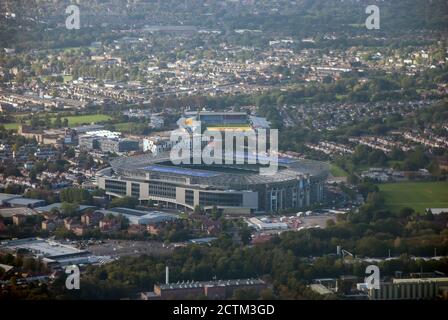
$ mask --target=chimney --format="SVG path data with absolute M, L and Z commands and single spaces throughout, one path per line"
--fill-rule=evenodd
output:
M 166 284 L 169 284 L 169 268 L 170 267 L 166 266 Z

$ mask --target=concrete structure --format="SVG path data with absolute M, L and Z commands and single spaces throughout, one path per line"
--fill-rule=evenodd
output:
M 154 136 L 156 137 L 151 137 L 143 139 L 143 151 L 149 151 L 153 153 L 154 154 L 159 154 L 163 152 L 171 150 L 171 149 L 174 144 L 174 142 L 170 141 L 170 138 L 168 137 Z
M 0 242 L 0 252 L 7 252 L 15 255 L 19 252 L 22 254 L 28 254 L 37 259 L 39 259 L 51 269 L 56 270 L 66 266 L 74 264 L 80 266 L 87 264 L 105 264 L 114 260 L 108 256 L 97 256 L 93 255 L 88 251 L 78 249 L 70 245 L 46 239 L 36 238 L 23 238 L 25 239 L 11 240 Z
M 37 199 L 23 198 L 19 197 L 21 198 L 15 198 L 4 202 L 6 203 L 12 207 L 24 207 L 33 208 L 37 207 L 44 206 L 46 202 L 43 200 Z
M 240 279 L 236 280 L 222 280 L 198 282 L 190 281 L 192 282 L 173 283 L 154 285 L 154 292 L 145 292 L 140 295 L 143 300 L 148 300 L 193 299 L 201 297 L 206 297 L 209 299 L 226 299 L 232 297 L 236 289 L 251 289 L 259 293 L 261 291 L 267 288 L 267 284 L 263 280 L 257 279 Z
M 268 220 L 253 217 L 247 220 L 248 225 L 252 227 L 262 231 L 269 230 L 284 230 L 288 229 L 288 224 L 283 222 L 272 222 Z
M 106 130 L 100 130 L 98 131 L 90 131 L 83 135 L 79 137 L 79 145 L 80 149 L 87 150 L 101 150 L 102 152 L 121 153 L 139 150 L 139 142 L 137 141 L 126 139 L 121 139 L 121 133 L 117 132 L 113 132 Z
M 425 210 L 428 214 L 430 212 L 434 215 L 438 215 L 444 213 L 448 213 L 448 208 L 428 208 Z
M 440 278 L 419 278 L 393 279 L 391 282 L 381 283 L 379 290 L 371 289 L 368 290 L 369 299 L 374 300 L 434 300 L 440 295 L 446 294 L 448 291 L 448 277 L 442 277 Z
M 126 208 L 112 208 L 107 210 L 98 210 L 94 212 L 103 214 L 103 216 L 111 215 L 116 216 L 122 215 L 128 219 L 131 225 L 145 225 L 154 224 L 171 221 L 177 220 L 179 218 L 175 215 L 165 213 L 157 211 L 145 211 L 137 210 Z
M 121 153 L 140 150 L 139 149 L 139 142 L 137 141 L 126 139 L 101 139 L 100 142 L 100 148 L 102 152 Z
M 300 209 L 324 201 L 324 182 L 328 173 L 328 165 L 320 162 L 278 157 L 278 170 L 272 175 L 261 175 L 260 170 L 267 164 L 263 162 L 268 159 L 265 152 L 255 155 L 249 148 L 249 142 L 243 139 L 243 144 L 233 156 L 238 164 L 207 164 L 175 165 L 171 162 L 169 152 L 161 152 L 169 146 L 159 148 L 153 143 L 146 146 L 155 154 L 115 159 L 111 163 L 111 167 L 98 172 L 96 177 L 99 188 L 104 189 L 108 195 L 118 197 L 129 196 L 134 197 L 143 202 L 154 201 L 173 208 L 192 209 L 196 206 L 202 206 L 206 211 L 215 207 L 230 214 L 248 214 L 252 212 L 275 212 L 285 209 Z M 197 112 L 187 112 L 178 120 L 179 132 L 185 133 L 192 139 L 180 142 L 188 150 L 196 136 L 195 130 L 200 122 L 202 130 L 222 132 L 240 133 L 252 130 L 257 136 L 261 129 L 269 129 L 269 123 L 266 119 L 248 115 L 243 112 L 219 112 L 199 111 Z M 183 163 L 192 163 L 190 156 L 186 155 Z M 218 141 L 212 140 L 210 144 Z
M 120 158 L 112 161 L 110 167 L 97 172 L 96 181 L 99 188 L 105 190 L 107 195 L 115 197 L 131 196 L 143 203 L 153 201 L 169 207 L 191 209 L 200 204 L 205 210 L 210 210 L 215 206 L 226 212 L 240 214 L 255 212 L 275 212 L 282 209 L 301 209 L 324 200 L 324 182 L 327 176 L 328 169 L 325 163 L 307 160 L 285 159 L 279 158 L 280 167 L 277 173 L 271 176 L 263 176 L 259 174 L 258 167 L 253 167 L 242 165 L 205 165 L 174 166 L 170 161 L 169 154 L 160 154 Z
M 58 209 L 57 210 L 61 209 L 62 203 L 54 203 L 46 206 L 40 207 L 39 207 L 35 209 L 38 213 L 43 213 L 50 212 L 54 209 Z M 93 209 L 97 208 L 94 206 L 80 205 L 77 210 L 78 212 L 82 212 L 86 210 Z

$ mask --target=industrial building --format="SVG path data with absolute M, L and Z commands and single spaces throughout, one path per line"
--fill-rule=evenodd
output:
M 62 203 L 54 203 L 49 205 L 35 208 L 35 210 L 39 213 L 46 213 L 51 212 L 54 210 L 60 210 L 62 206 Z M 79 213 L 81 213 L 87 210 L 95 209 L 97 207 L 93 206 L 83 205 L 79 205 L 76 211 Z
M 381 282 L 379 290 L 373 289 L 368 289 L 368 295 L 370 300 L 433 300 L 442 296 L 447 296 L 448 292 L 448 277 L 435 277 L 433 278 L 415 278 L 393 279 L 389 282 Z
M 49 267 L 55 269 L 69 265 L 92 264 L 107 260 L 107 257 L 100 257 L 92 255 L 91 253 L 85 250 L 81 250 L 69 245 L 47 239 L 35 238 L 26 238 L 24 239 L 11 240 L 0 242 L 0 251 L 10 253 L 15 255 L 19 253 L 22 254 L 30 254 L 35 258 L 40 260 Z
M 201 297 L 206 297 L 209 299 L 226 299 L 231 298 L 235 290 L 240 289 L 250 289 L 259 293 L 263 290 L 267 288 L 266 282 L 260 279 L 238 279 L 236 280 L 224 280 L 204 281 L 198 282 L 196 281 L 161 284 L 154 285 L 154 291 L 141 293 L 141 299 L 146 300 L 195 299 Z
M 79 145 L 80 149 L 85 150 L 101 150 L 102 152 L 121 153 L 140 150 L 140 146 L 138 141 L 126 139 L 121 138 L 121 133 L 117 132 L 113 132 L 106 130 L 100 130 L 98 131 L 90 131 L 83 135 L 79 137 Z
M 249 226 L 261 231 L 272 230 L 287 230 L 288 228 L 288 224 L 283 222 L 273 222 L 266 218 L 260 218 L 252 217 L 247 220 L 247 222 Z
M 122 208 L 118 207 L 119 208 L 115 208 L 100 210 L 95 211 L 101 213 L 105 216 L 109 215 L 118 216 L 120 215 L 126 217 L 131 225 L 146 225 L 172 221 L 173 221 L 179 218 L 176 215 L 165 213 L 158 211 L 144 211 L 126 208 Z

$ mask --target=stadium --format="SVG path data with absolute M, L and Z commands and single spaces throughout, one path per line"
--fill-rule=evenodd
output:
M 229 164 L 192 164 L 191 156 L 175 165 L 171 162 L 170 152 L 118 158 L 111 162 L 111 166 L 98 172 L 96 176 L 98 187 L 106 191 L 107 195 L 114 197 L 130 196 L 138 199 L 142 204 L 154 202 L 166 207 L 184 210 L 193 210 L 197 205 L 207 211 L 215 207 L 224 212 L 242 214 L 276 212 L 283 210 L 306 208 L 324 201 L 324 184 L 328 171 L 327 164 L 321 162 L 288 158 L 278 158 L 278 169 L 271 175 L 261 175 L 260 169 L 267 166 L 258 154 L 255 161 L 247 161 L 252 155 L 245 150 L 242 154 L 235 153 L 233 157 L 244 161 L 236 161 Z M 269 129 L 269 123 L 266 119 L 239 112 L 211 112 L 204 110 L 196 112 L 187 112 L 178 120 L 179 128 L 194 137 L 194 127 L 198 123 L 208 130 L 242 132 L 252 130 L 256 133 L 263 129 Z
M 150 202 L 158 203 L 166 207 L 184 210 L 191 210 L 198 205 L 206 210 L 210 210 L 215 206 L 227 213 L 241 213 L 276 212 L 280 210 L 305 208 L 322 202 L 324 198 L 324 182 L 327 176 L 328 169 L 325 163 L 307 160 L 300 160 L 285 158 L 279 158 L 279 170 L 275 175 L 265 176 L 259 174 L 259 165 L 172 165 L 168 153 L 155 156 L 145 154 L 137 156 L 119 158 L 111 162 L 111 167 L 99 171 L 96 177 L 99 188 L 105 190 L 107 195 L 114 197 L 121 197 L 128 196 L 137 198 L 143 204 Z

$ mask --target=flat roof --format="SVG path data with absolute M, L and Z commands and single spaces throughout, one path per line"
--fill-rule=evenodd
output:
M 242 160 L 246 159 L 249 160 L 254 160 L 258 162 L 256 163 L 263 162 L 268 162 L 274 160 L 273 156 L 271 157 L 261 154 L 251 154 L 238 152 L 234 152 L 236 160 L 237 159 Z M 291 164 L 298 161 L 296 160 L 298 159 L 292 159 L 284 157 L 278 157 L 277 155 L 277 160 L 279 164 Z
M 223 112 L 205 111 L 188 111 L 183 114 L 190 116 L 203 115 L 225 116 L 236 116 L 234 115 L 243 116 L 247 116 L 247 113 L 243 112 Z
M 62 203 L 54 203 L 49 205 L 36 208 L 34 209 L 40 213 L 47 212 L 51 212 L 53 208 L 60 209 L 62 205 Z M 92 208 L 92 209 L 97 207 L 94 206 L 82 205 L 79 205 L 79 208 L 76 210 L 79 212 Z
M 19 198 L 23 196 L 20 195 L 12 194 L 3 193 L 0 193 L 0 202 L 4 202 L 15 198 Z
M 319 284 L 311 284 L 310 287 L 311 289 L 319 294 L 324 295 L 332 294 L 333 292 L 324 286 L 325 285 Z
M 204 243 L 209 243 L 213 241 L 219 239 L 215 237 L 206 237 L 204 238 L 190 239 L 189 242 L 197 244 Z
M 132 209 L 120 207 L 115 207 L 104 211 L 110 212 L 114 212 L 128 215 L 132 216 L 148 218 L 163 217 L 170 217 L 177 218 L 177 216 L 173 214 L 166 213 L 159 211 L 148 211 Z
M 441 277 L 437 278 L 415 278 L 397 279 L 393 279 L 393 283 L 396 284 L 405 284 L 412 283 L 431 282 L 447 282 L 448 284 L 448 277 Z
M 98 130 L 104 128 L 104 125 L 100 125 L 94 124 L 96 125 L 87 125 L 75 127 L 71 128 L 73 129 L 80 133 L 94 130 Z
M 39 203 L 43 203 L 46 201 L 44 200 L 39 199 L 21 198 L 16 198 L 9 200 L 5 201 L 6 203 L 16 205 L 31 205 Z
M 25 207 L 20 207 L 16 208 L 1 208 L 0 211 L 0 216 L 4 217 L 5 218 L 9 218 L 13 216 L 14 215 L 19 214 L 27 216 L 32 216 L 37 215 L 37 212 L 35 210 Z
M 172 167 L 168 167 L 156 165 L 152 165 L 142 168 L 145 170 L 158 172 L 167 173 L 181 174 L 190 176 L 199 177 L 213 177 L 219 175 L 218 173 L 206 171 L 202 171 L 183 168 Z
M 426 208 L 427 213 L 430 210 L 432 214 L 435 214 L 448 213 L 448 208 Z
M 0 248 L 4 248 L 15 251 L 19 249 L 25 249 L 30 251 L 37 255 L 42 255 L 47 258 L 51 259 L 60 256 L 72 255 L 76 254 L 85 253 L 88 251 L 78 249 L 72 246 L 49 240 L 38 238 L 24 238 L 26 239 L 11 240 L 2 242 Z
M 261 285 L 266 284 L 264 280 L 258 279 L 234 279 L 230 280 L 224 280 L 202 281 L 186 281 L 181 282 L 164 284 L 158 285 L 162 290 L 176 289 L 193 288 L 210 287 L 223 286 L 235 286 L 242 285 L 240 286 L 249 285 Z

